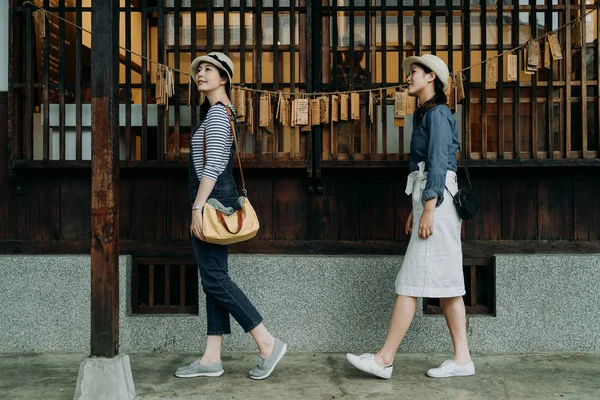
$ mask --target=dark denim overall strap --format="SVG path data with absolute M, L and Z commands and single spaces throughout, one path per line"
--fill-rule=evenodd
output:
M 228 163 L 224 171 L 220 174 L 210 195 L 209 198 L 213 198 L 219 201 L 226 207 L 232 207 L 236 205 L 238 196 L 237 187 L 233 175 L 233 171 L 235 148 L 235 144 L 231 144 L 230 155 Z M 190 206 L 194 203 L 196 197 L 200 182 L 196 172 L 194 161 L 194 149 L 190 142 L 189 171 L 189 179 L 188 183 Z M 192 137 L 198 129 L 202 123 L 200 123 L 192 132 Z M 237 134 L 237 124 L 235 125 L 236 131 L 234 134 Z M 221 102 L 214 105 L 220 104 L 224 106 Z

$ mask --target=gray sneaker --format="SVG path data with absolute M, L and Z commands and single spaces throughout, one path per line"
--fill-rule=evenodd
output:
M 268 358 L 264 358 L 260 354 L 257 361 L 257 366 L 249 372 L 250 379 L 259 380 L 265 379 L 270 376 L 276 366 L 285 354 L 287 350 L 287 345 L 281 341 L 279 339 L 275 338 L 274 348 L 271 354 Z
M 203 376 L 208 377 L 217 377 L 223 375 L 224 371 L 222 364 L 220 360 L 208 366 L 203 365 L 197 360 L 187 366 L 178 368 L 176 372 L 175 371 L 175 376 L 181 378 L 190 378 Z

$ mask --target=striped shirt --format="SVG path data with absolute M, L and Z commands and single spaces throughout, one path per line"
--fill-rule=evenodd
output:
M 233 138 L 228 114 L 223 105 L 217 104 L 210 108 L 204 121 L 193 134 L 191 141 L 191 145 L 193 149 L 193 159 L 196 172 L 199 180 L 203 177 L 216 181 L 221 173 L 224 171 L 230 159 L 230 153 L 233 142 Z M 204 136 L 205 132 L 207 133 L 206 140 L 206 165 L 204 165 L 203 149 L 204 145 Z M 234 116 L 235 116 L 233 106 L 228 105 Z

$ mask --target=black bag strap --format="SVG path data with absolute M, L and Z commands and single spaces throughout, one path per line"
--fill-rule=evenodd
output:
M 462 152 L 460 145 L 459 144 L 458 150 L 459 156 L 459 160 L 460 160 L 465 171 L 466 179 L 467 177 L 468 186 L 471 190 L 472 189 L 472 185 L 469 172 L 466 163 L 466 161 Z M 446 186 L 446 189 L 453 199 L 455 198 Z

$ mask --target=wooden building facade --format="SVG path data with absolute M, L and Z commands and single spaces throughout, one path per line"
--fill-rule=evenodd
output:
M 234 84 L 249 88 L 288 93 L 370 90 L 378 96 L 373 121 L 369 118 L 366 92 L 361 92 L 360 120 L 316 125 L 309 129 L 283 126 L 274 119 L 265 128 L 258 125 L 259 97 L 254 95 L 241 127 L 242 152 L 250 194 L 262 225 L 257 239 L 231 247 L 234 252 L 316 254 L 403 254 L 408 242 L 403 227 L 411 206 L 405 192 L 411 124 L 394 126 L 394 89 L 385 89 L 405 82 L 399 63 L 407 55 L 434 53 L 447 60 L 453 71 L 464 70 L 465 98 L 455 105 L 462 146 L 482 201 L 480 214 L 463 224 L 464 257 L 485 258 L 499 253 L 600 252 L 600 69 L 599 14 L 593 1 L 533 0 L 406 0 L 394 1 L 226 0 L 222 1 L 158 0 L 121 0 L 121 45 L 133 52 L 122 51 L 120 70 L 120 252 L 138 257 L 191 257 L 186 175 L 189 135 L 197 120 L 197 96 L 189 95 L 188 75 L 176 75 L 175 92 L 166 105 L 157 104 L 155 66 L 144 57 L 186 72 L 191 59 L 210 50 L 227 52 L 235 63 Z M 0 254 L 89 254 L 91 241 L 90 130 L 89 66 L 91 35 L 68 22 L 90 30 L 91 0 L 36 0 L 36 5 L 67 20 L 32 15 L 37 8 L 20 0 L 10 0 L 9 93 L 0 93 L 0 160 Z M 517 81 L 508 81 L 505 57 L 494 59 L 498 79 L 496 89 L 485 89 L 486 68 L 479 63 L 555 30 L 592 10 L 577 23 L 580 34 L 570 26 L 558 31 L 563 57 L 534 74 L 525 73 L 521 51 Z M 343 75 L 343 65 L 354 60 L 361 66 L 349 79 Z M 277 101 L 271 103 L 274 115 Z

